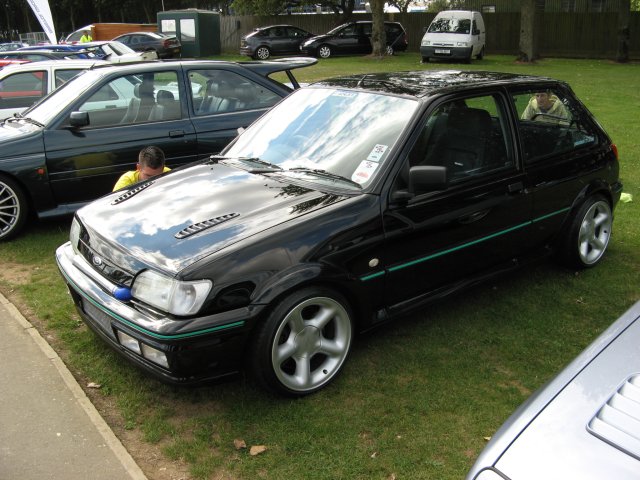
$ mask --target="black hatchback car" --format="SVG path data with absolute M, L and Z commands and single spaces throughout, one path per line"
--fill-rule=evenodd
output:
M 301 44 L 300 49 L 302 54 L 323 58 L 327 58 L 333 55 L 350 55 L 359 54 L 363 55 L 372 53 L 371 37 L 372 33 L 372 21 L 358 21 L 341 25 L 325 34 L 312 37 Z M 407 36 L 403 26 L 397 22 L 384 22 L 386 37 L 386 54 L 391 55 L 397 51 L 405 51 L 408 46 Z
M 302 42 L 315 35 L 300 28 L 289 25 L 274 25 L 272 26 L 257 28 L 252 32 L 242 37 L 240 48 L 240 54 L 249 56 L 255 59 L 266 60 L 272 56 L 285 55 L 300 54 L 300 46 Z
M 122 173 L 135 167 L 138 153 L 143 146 L 156 145 L 165 151 L 168 167 L 175 167 L 221 151 L 237 134 L 238 129 L 246 127 L 293 89 L 268 77 L 272 74 L 285 71 L 294 87 L 298 85 L 290 70 L 316 63 L 314 58 L 298 58 L 266 62 L 222 62 L 210 61 L 150 62 L 88 69 L 18 116 L 0 121 L 0 240 L 10 238 L 21 230 L 30 212 L 41 218 L 68 214 L 97 197 L 111 191 L 117 179 Z
M 356 333 L 365 331 L 453 292 L 552 253 L 576 269 L 594 266 L 602 259 L 610 239 L 614 208 L 621 194 L 616 147 L 565 82 L 544 78 L 499 73 L 418 71 L 353 76 L 323 81 L 295 91 L 248 128 L 217 157 L 98 199 L 75 214 L 69 241 L 56 251 L 57 262 L 81 317 L 109 344 L 131 362 L 169 383 L 197 383 L 228 375 L 247 365 L 260 384 L 285 395 L 306 395 L 326 386 L 342 368 Z M 560 103 L 552 113 L 532 113 L 532 98 L 541 91 Z

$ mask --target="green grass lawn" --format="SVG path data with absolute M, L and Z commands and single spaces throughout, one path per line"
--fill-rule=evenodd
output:
M 49 340 L 83 384 L 91 381 L 103 386 L 90 392 L 99 406 L 109 406 L 109 420 L 116 430 L 159 448 L 167 459 L 186 464 L 192 478 L 277 479 L 462 479 L 486 441 L 518 405 L 558 371 L 640 297 L 639 279 L 640 261 L 639 181 L 640 136 L 640 64 L 617 65 L 608 61 L 545 59 L 532 66 L 515 64 L 512 57 L 497 56 L 467 65 L 436 63 L 421 65 L 417 54 L 402 54 L 382 60 L 367 58 L 332 58 L 295 73 L 300 81 L 307 82 L 346 73 L 422 69 L 475 69 L 537 74 L 566 80 L 600 121 L 619 148 L 624 191 L 633 195 L 635 201 L 618 205 L 610 248 L 603 261 L 597 268 L 575 273 L 546 262 L 477 288 L 372 333 L 358 337 L 344 371 L 330 387 L 305 399 L 293 400 L 271 397 L 244 379 L 198 389 L 174 388 L 158 384 L 119 359 L 80 322 L 53 261 L 54 248 L 67 240 L 69 220 L 34 223 L 15 241 L 0 244 L 0 260 L 3 265 L 1 290 L 16 301 Z M 238 438 L 250 445 L 265 445 L 266 453 L 254 456 L 233 446 Z M 149 479 L 157 478 L 157 469 L 146 462 Z

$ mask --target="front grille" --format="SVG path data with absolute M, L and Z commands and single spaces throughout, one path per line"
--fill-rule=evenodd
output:
M 639 460 L 640 460 L 640 374 L 635 374 L 628 379 L 609 399 L 600 409 L 595 416 L 589 423 L 587 429 L 592 434 L 616 448 Z

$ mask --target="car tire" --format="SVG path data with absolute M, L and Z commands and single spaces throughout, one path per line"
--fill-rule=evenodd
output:
M 611 235 L 613 216 L 609 202 L 601 195 L 593 195 L 583 202 L 571 219 L 559 251 L 559 260 L 567 266 L 574 268 L 587 268 L 595 266 L 602 258 L 608 245 Z
M 7 177 L 0 176 L 0 241 L 10 239 L 19 233 L 22 229 L 27 219 L 28 211 L 28 206 L 23 192 L 16 182 Z
M 258 329 L 254 338 L 254 352 L 250 360 L 252 373 L 260 385 L 276 393 L 288 396 L 299 397 L 316 392 L 332 381 L 342 368 L 350 349 L 353 329 L 351 309 L 343 296 L 327 288 L 308 287 L 292 293 L 278 303 Z
M 387 45 L 385 51 L 386 55 L 392 56 L 393 54 L 394 56 L 394 50 L 392 46 L 391 45 Z
M 484 45 L 478 54 L 477 53 L 476 59 L 478 60 L 482 60 L 484 57 L 485 50 Z
M 270 58 L 271 54 L 269 48 L 265 46 L 261 46 L 256 49 L 255 53 L 254 58 L 260 60 L 266 60 Z
M 324 59 L 328 58 L 332 55 L 332 51 L 330 46 L 325 44 L 318 47 L 318 55 L 319 57 Z
M 422 63 L 429 63 L 430 59 L 431 58 L 427 57 L 423 56 L 422 59 Z

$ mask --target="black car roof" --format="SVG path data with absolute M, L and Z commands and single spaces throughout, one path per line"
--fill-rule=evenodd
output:
M 311 84 L 315 86 L 324 86 L 340 88 L 359 89 L 418 97 L 422 97 L 450 90 L 487 85 L 523 83 L 563 83 L 551 78 L 498 72 L 449 70 L 445 71 L 424 70 L 420 71 L 390 72 L 354 75 L 328 79 Z

